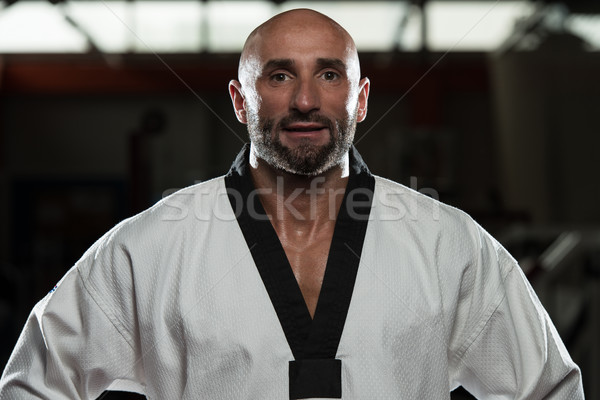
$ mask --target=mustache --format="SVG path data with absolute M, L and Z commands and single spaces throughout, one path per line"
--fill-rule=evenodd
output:
M 280 130 L 287 126 L 291 124 L 300 122 L 309 123 L 317 123 L 326 126 L 333 133 L 334 123 L 328 118 L 315 112 L 305 113 L 301 113 L 297 111 L 293 111 L 279 121 L 277 125 L 278 130 Z

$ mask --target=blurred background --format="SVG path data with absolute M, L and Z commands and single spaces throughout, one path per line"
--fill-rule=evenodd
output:
M 587 399 L 600 399 L 600 201 L 600 6 L 597 1 L 209 1 L 94 1 L 27 1 L 5 0 L 0 2 L 0 284 L 0 369 L 4 367 L 29 312 L 94 241 L 117 222 L 149 206 L 176 189 L 226 173 L 247 135 L 235 118 L 227 91 L 227 81 L 237 76 L 237 63 L 243 42 L 252 29 L 280 11 L 300 7 L 313 8 L 334 18 L 354 36 L 360 54 L 363 75 L 372 79 L 368 118 L 357 128 L 356 145 L 374 173 L 393 179 L 467 211 L 515 255 L 554 321 L 573 358 L 582 368 Z M 103 399 L 139 399 L 136 395 L 111 393 Z M 457 389 L 452 398 L 469 399 L 469 394 Z

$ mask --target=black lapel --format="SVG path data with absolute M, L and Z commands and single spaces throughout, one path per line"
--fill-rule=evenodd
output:
M 290 400 L 312 397 L 341 398 L 341 361 L 335 358 L 349 307 L 357 273 L 371 206 L 375 181 L 356 149 L 352 147 L 350 154 L 350 175 L 335 227 L 322 286 L 315 314 L 312 320 L 282 246 L 256 194 L 252 193 L 254 188 L 248 169 L 249 146 L 247 144 L 238 155 L 225 179 L 225 183 L 231 205 L 289 344 L 295 360 L 290 362 Z
M 348 311 L 357 274 L 371 207 L 375 181 L 356 149 L 352 146 L 350 175 L 337 219 L 330 249 L 324 278 L 310 334 L 304 348 L 304 358 L 335 358 Z
M 273 227 L 270 222 L 256 193 L 253 194 L 254 188 L 248 169 L 248 159 L 249 147 L 247 144 L 237 157 L 225 179 L 226 187 L 231 205 L 265 287 L 277 314 L 295 359 L 302 355 L 296 351 L 302 349 L 308 335 L 312 321 L 301 292 L 290 266 L 282 246 Z

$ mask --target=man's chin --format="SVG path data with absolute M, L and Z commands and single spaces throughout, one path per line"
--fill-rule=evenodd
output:
M 274 168 L 290 174 L 309 177 L 319 175 L 340 164 L 345 152 L 341 150 L 329 134 L 329 139 L 322 143 L 317 143 L 311 138 L 289 142 L 280 136 L 270 143 L 260 143 L 257 147 L 259 159 L 261 158 Z
M 287 172 L 302 175 L 310 176 L 317 175 L 323 172 L 331 162 L 332 153 L 334 149 L 329 145 L 318 146 L 311 143 L 305 143 L 291 148 L 283 146 L 278 153 L 281 164 Z

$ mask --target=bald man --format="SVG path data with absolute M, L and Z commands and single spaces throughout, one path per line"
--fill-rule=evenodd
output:
M 461 384 L 480 399 L 583 399 L 580 374 L 515 260 L 466 214 L 370 173 L 352 143 L 356 125 L 366 117 L 370 80 L 361 77 L 356 47 L 347 32 L 330 18 L 310 10 L 295 10 L 277 15 L 251 33 L 241 54 L 238 79 L 230 82 L 229 91 L 237 119 L 247 125 L 251 144 L 243 148 L 226 176 L 186 188 L 114 228 L 98 241 L 34 309 L 0 381 L 0 399 L 93 399 L 108 388 L 144 393 L 149 399 L 295 399 L 318 398 L 370 399 L 450 399 L 449 392 Z

